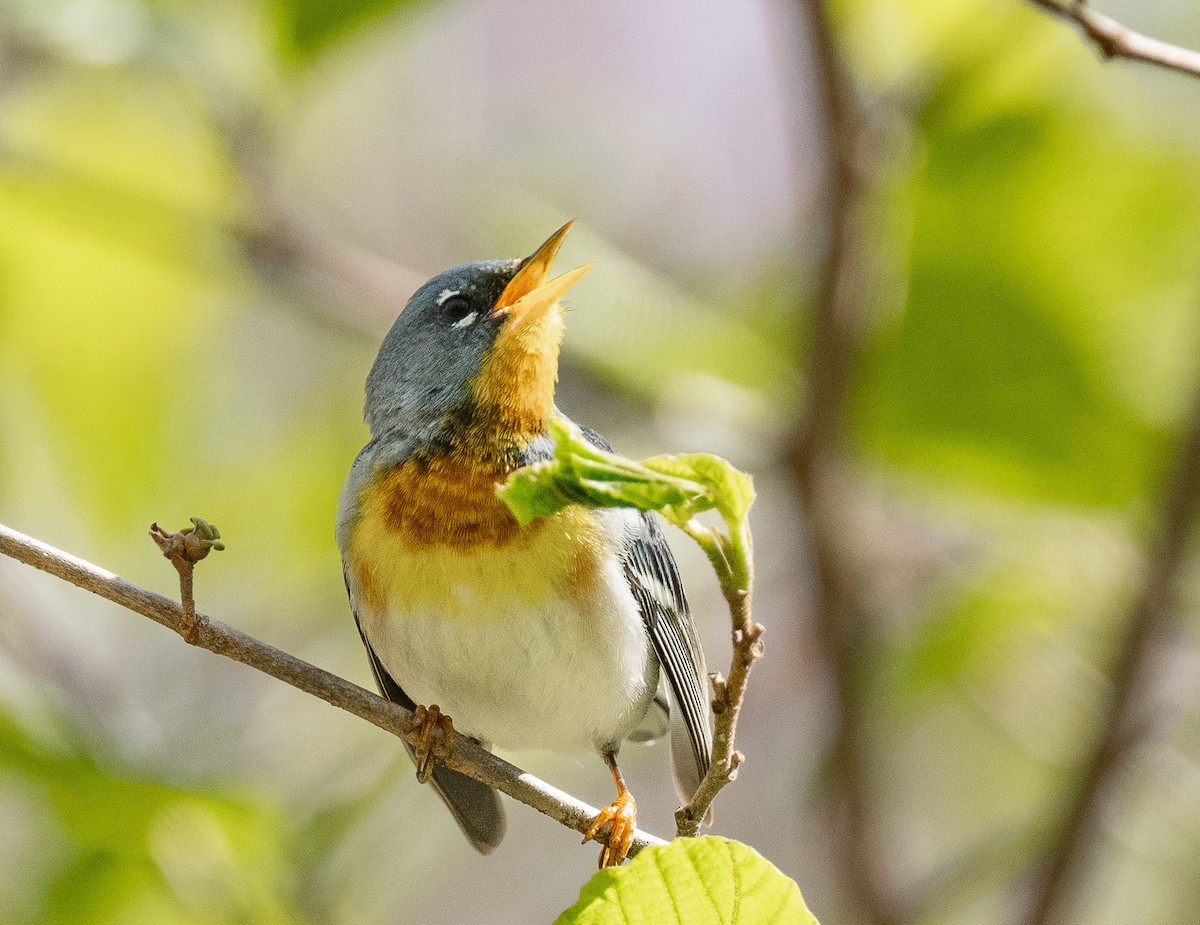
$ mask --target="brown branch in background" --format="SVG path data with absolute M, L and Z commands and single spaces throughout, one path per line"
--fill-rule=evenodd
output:
M 823 124 L 828 192 L 825 207 L 825 253 L 820 267 L 819 287 L 805 313 L 810 314 L 806 404 L 800 422 L 794 452 L 802 477 L 816 460 L 836 452 L 840 440 L 841 421 L 851 358 L 854 351 L 862 292 L 858 277 L 860 268 L 855 213 L 861 195 L 857 151 L 863 122 L 837 48 L 823 0 L 801 0 L 810 31 L 817 82 L 818 113 Z
M 1089 8 L 1083 0 L 1028 0 L 1034 5 L 1057 17 L 1075 23 L 1105 58 L 1122 58 L 1144 62 L 1200 78 L 1200 52 L 1177 46 L 1135 32 L 1112 18 Z
M 816 634 L 821 656 L 832 676 L 835 724 L 830 756 L 833 793 L 841 819 L 833 839 L 842 881 L 856 891 L 864 918 L 876 925 L 887 925 L 907 918 L 883 877 L 871 827 L 870 743 L 862 697 L 862 657 L 868 629 L 854 594 L 854 573 L 841 529 L 844 518 L 843 413 L 863 310 L 863 279 L 867 270 L 858 212 L 865 184 L 858 161 L 865 126 L 840 57 L 822 0 L 804 0 L 802 6 L 810 24 L 818 82 L 818 103 L 826 131 L 829 189 L 826 210 L 826 250 L 811 315 L 806 403 L 791 449 L 791 462 L 805 517 L 815 582 L 812 594 Z M 1103 797 L 1138 739 L 1131 715 L 1144 680 L 1152 641 L 1161 635 L 1171 595 L 1200 502 L 1200 395 L 1164 498 L 1160 529 L 1113 677 L 1113 691 L 1101 739 L 1079 778 L 1079 785 L 1047 861 L 1026 925 L 1050 925 L 1080 872 L 1082 857 L 1091 843 Z M 1106 56 L 1137 59 L 1200 77 L 1200 54 L 1141 36 L 1079 2 L 1029 1 L 1079 26 Z
M 1152 665 L 1153 642 L 1163 639 L 1171 620 L 1176 588 L 1189 546 L 1194 541 L 1200 502 L 1200 382 L 1163 488 L 1155 535 L 1150 541 L 1142 585 L 1129 613 L 1127 627 L 1111 676 L 1111 692 L 1102 720 L 1100 738 L 1084 764 L 1057 837 L 1046 854 L 1045 865 L 1027 918 L 1026 925 L 1046 925 L 1060 919 L 1065 903 L 1071 898 L 1085 869 L 1084 860 L 1093 847 L 1105 801 L 1117 777 L 1144 736 L 1149 724 L 1137 722 L 1136 712 L 1145 695 Z
M 0 553 L 59 578 L 149 618 L 186 637 L 193 632 L 197 646 L 248 665 L 357 716 L 413 744 L 419 728 L 413 713 L 329 672 L 257 640 L 232 627 L 199 613 L 191 624 L 180 605 L 102 569 L 0 524 Z M 462 736 L 455 740 L 454 753 L 443 763 L 518 800 L 581 834 L 587 831 L 599 811 L 508 763 Z M 638 830 L 630 854 L 650 845 L 664 844 L 660 838 Z M 608 839 L 608 824 L 596 833 L 596 840 L 603 843 Z M 172 535 L 160 530 L 170 544 Z
M 829 189 L 825 210 L 826 245 L 818 290 L 811 301 L 806 403 L 791 444 L 790 463 L 803 509 L 813 567 L 813 616 L 818 652 L 831 677 L 834 727 L 829 757 L 834 824 L 831 841 L 844 887 L 865 920 L 876 925 L 889 925 L 899 920 L 898 904 L 884 880 L 871 819 L 870 743 L 865 714 L 862 656 L 865 650 L 866 622 L 854 595 L 853 565 L 841 531 L 844 521 L 842 435 L 845 400 L 863 312 L 865 262 L 859 212 L 865 184 L 860 174 L 859 155 L 864 124 L 822 0 L 803 0 L 801 6 L 809 25 L 817 78 L 818 109 L 824 126 Z

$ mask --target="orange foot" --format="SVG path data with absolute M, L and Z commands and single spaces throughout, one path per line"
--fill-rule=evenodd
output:
M 431 775 L 434 765 L 439 761 L 444 761 L 453 755 L 455 731 L 450 717 L 441 713 L 437 705 L 426 706 L 418 705 L 415 714 L 417 721 L 420 725 L 418 742 L 414 747 L 417 764 L 417 778 L 420 783 L 427 783 Z M 436 730 L 440 727 L 442 731 L 440 746 L 436 738 Z
M 624 862 L 631 846 L 636 828 L 636 803 L 631 793 L 622 787 L 613 803 L 599 812 L 583 839 L 584 843 L 593 838 L 598 830 L 606 823 L 611 823 L 608 841 L 599 856 L 599 867 L 616 866 Z

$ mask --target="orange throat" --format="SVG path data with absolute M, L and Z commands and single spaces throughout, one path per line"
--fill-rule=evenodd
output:
M 446 556 L 516 555 L 499 573 L 511 573 L 514 567 L 532 567 L 522 552 L 545 537 L 545 521 L 539 521 L 523 529 L 496 494 L 496 487 L 507 478 L 531 440 L 544 433 L 554 409 L 554 391 L 563 324 L 561 307 L 556 304 L 547 311 L 514 319 L 503 327 L 484 359 L 480 373 L 473 382 L 470 402 L 437 454 L 420 454 L 379 472 L 359 494 L 355 545 L 373 548 L 372 556 L 355 556 L 364 594 L 370 598 L 380 595 L 384 580 L 365 564 L 382 558 L 418 569 L 418 562 L 436 573 Z M 431 577 L 414 572 L 407 581 L 432 583 Z M 394 551 L 390 556 L 380 552 L 387 547 Z
M 516 319 L 503 328 L 485 357 L 481 370 L 473 386 L 473 403 L 472 430 L 485 431 L 475 436 L 486 438 L 486 431 L 500 439 L 528 439 L 545 431 L 548 420 L 553 411 L 559 352 L 563 333 L 563 310 L 556 303 L 548 311 Z

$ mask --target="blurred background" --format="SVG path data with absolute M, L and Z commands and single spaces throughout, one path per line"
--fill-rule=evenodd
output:
M 175 598 L 176 576 L 146 536 L 147 524 L 213 520 L 229 546 L 198 569 L 200 609 L 367 687 L 372 681 L 345 599 L 332 529 L 338 488 L 363 441 L 362 384 L 382 335 L 417 284 L 456 262 L 526 255 L 567 218 L 579 218 L 559 264 L 598 263 L 572 294 L 558 404 L 633 455 L 708 450 L 756 476 L 757 617 L 768 629 L 738 738 L 748 763 L 716 805 L 716 833 L 746 840 L 796 880 L 824 923 L 1175 923 L 1200 919 L 1200 658 L 1195 617 L 1200 575 L 1187 554 L 1196 491 L 1200 313 L 1200 82 L 1125 61 L 1102 64 L 1074 30 L 1017 0 L 748 0 L 744 2 L 441 0 L 0 0 L 0 521 Z M 247 668 L 186 646 L 164 628 L 6 559 L 0 562 L 0 923 L 545 923 L 574 901 L 597 852 L 529 809 L 510 803 L 508 840 L 488 859 L 474 854 L 390 735 Z M 670 834 L 674 804 L 666 748 L 628 746 L 622 758 L 648 831 Z M 728 615 L 703 557 L 674 536 L 712 668 L 728 665 Z M 1200 47 L 1200 20 L 1190 0 L 1106 0 L 1105 13 L 1180 45 Z M 594 805 L 610 799 L 608 774 L 593 757 L 519 753 L 505 756 Z

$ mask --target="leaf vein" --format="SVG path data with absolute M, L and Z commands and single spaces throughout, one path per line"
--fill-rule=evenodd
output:
M 659 875 L 672 906 L 675 916 L 675 920 L 681 925 L 685 925 L 686 920 L 682 915 L 669 881 L 661 863 L 661 852 L 655 851 L 651 851 L 652 857 L 654 862 L 654 866 Z
M 708 900 L 713 909 L 717 922 L 725 922 L 708 886 L 708 883 L 695 858 L 691 850 L 686 850 L 685 854 L 695 873 L 701 887 L 702 893 Z M 731 921 L 736 923 L 736 918 Z

